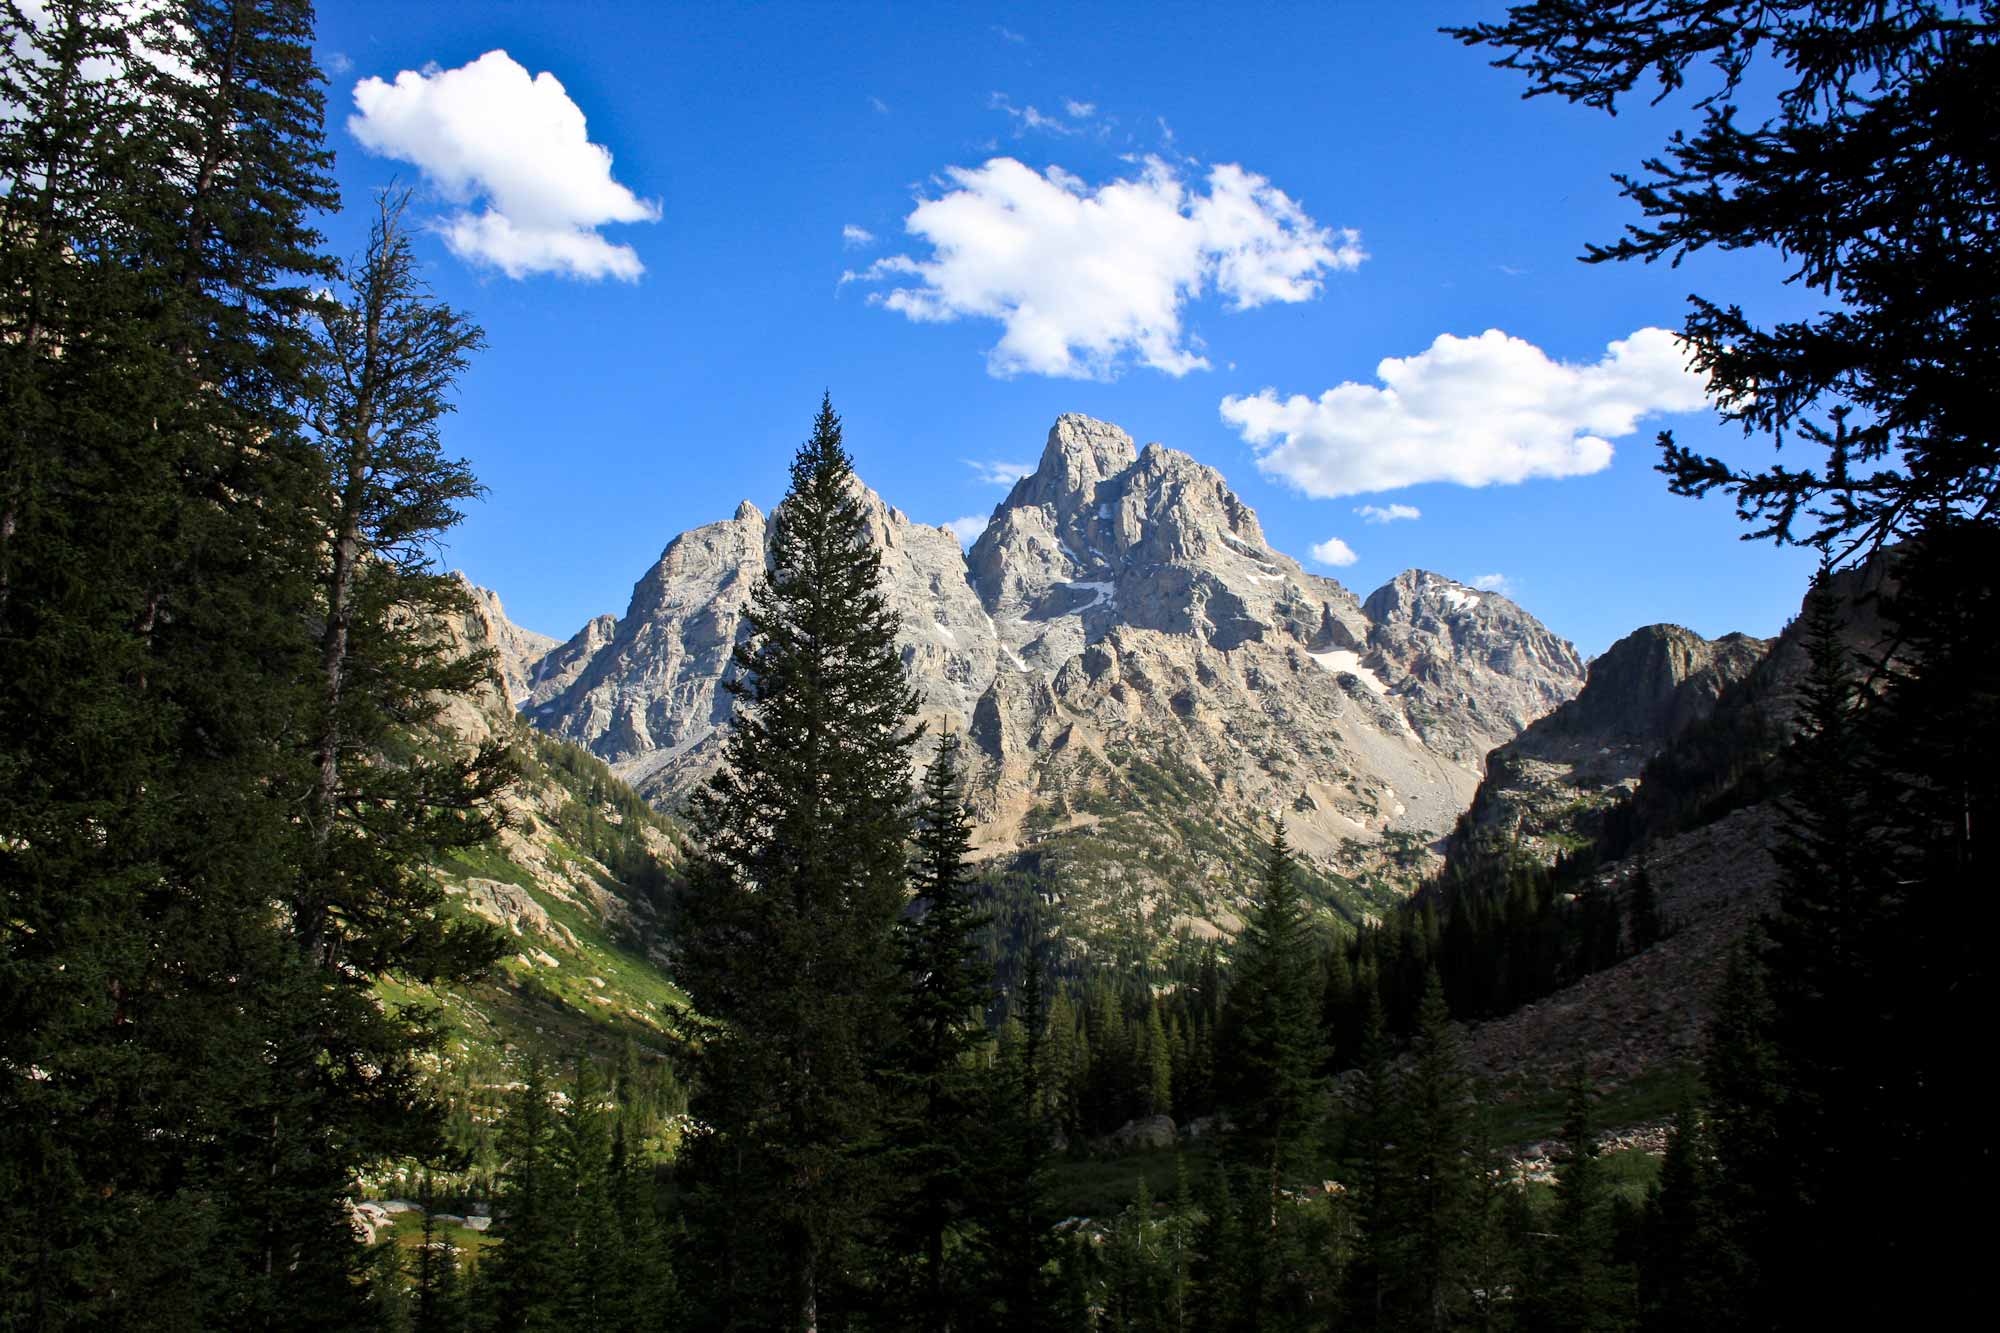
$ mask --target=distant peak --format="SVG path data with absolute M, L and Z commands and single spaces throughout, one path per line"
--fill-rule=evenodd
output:
M 1046 472 L 1052 463 L 1072 475 L 1083 473 L 1092 481 L 1116 475 L 1136 461 L 1137 451 L 1132 438 L 1118 426 L 1079 414 L 1067 413 L 1058 417 L 1047 438 L 1041 469 Z
M 761 510 L 747 498 L 741 501 L 734 514 L 734 520 L 739 522 L 752 519 L 761 520 L 765 517 Z

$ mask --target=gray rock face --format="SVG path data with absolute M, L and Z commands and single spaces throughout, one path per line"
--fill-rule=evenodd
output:
M 700 747 L 729 716 L 730 699 L 721 684 L 733 674 L 732 652 L 746 628 L 742 613 L 766 565 L 767 525 L 764 514 L 746 500 L 731 519 L 695 529 L 671 540 L 653 568 L 635 585 L 627 610 L 565 688 L 537 706 L 532 718 L 541 728 L 585 745 L 635 786 Z
M 1270 548 L 1255 514 L 1211 467 L 1156 444 L 1141 449 L 1117 426 L 1066 414 L 1051 429 L 1037 470 L 1017 483 L 968 554 L 945 529 L 915 523 L 864 486 L 856 493 L 882 561 L 885 596 L 903 619 L 899 642 L 927 721 L 972 738 L 972 793 L 986 855 L 1087 839 L 1120 868 L 1096 890 L 1073 874 L 1072 890 L 1089 908 L 1158 920 L 1160 931 L 1232 929 L 1238 852 L 1254 848 L 1269 813 L 1285 813 L 1295 845 L 1332 873 L 1362 874 L 1385 839 L 1420 848 L 1448 830 L 1478 784 L 1484 755 L 1582 686 L 1577 654 L 1507 599 L 1418 571 L 1402 575 L 1367 601 Z M 741 611 L 764 568 L 769 534 L 763 515 L 746 502 L 734 518 L 675 538 L 615 624 L 599 619 L 540 663 L 528 711 L 537 725 L 586 745 L 658 804 L 672 806 L 713 764 L 729 709 L 730 650 L 747 631 Z
M 1401 681 L 1407 712 L 1426 744 L 1473 762 L 1573 696 L 1584 665 L 1572 645 L 1552 634 L 1510 600 L 1496 593 L 1476 590 L 1428 571 L 1410 570 L 1370 595 L 1362 610 L 1372 625 L 1368 638 L 1371 665 Z
M 472 619 L 477 622 L 466 634 L 472 642 L 490 645 L 496 652 L 498 669 L 508 703 L 517 707 L 527 700 L 533 687 L 536 665 L 558 644 L 554 638 L 514 625 L 506 616 L 499 597 L 495 592 L 472 584 L 462 572 L 454 575 L 469 591 L 475 603 Z
M 533 711 L 563 693 L 588 666 L 592 658 L 614 638 L 618 622 L 617 616 L 605 614 L 593 618 L 569 640 L 552 648 L 532 665 L 528 673 L 528 694 L 520 704 L 525 711 Z

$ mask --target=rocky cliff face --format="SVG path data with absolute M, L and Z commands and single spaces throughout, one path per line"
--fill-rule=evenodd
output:
M 1689 726 L 1711 715 L 1725 692 L 1747 680 L 1769 652 L 1771 642 L 1733 633 L 1712 641 L 1677 625 L 1657 624 L 1632 632 L 1591 663 L 1586 684 L 1578 695 L 1526 727 L 1516 739 L 1494 751 L 1458 842 L 1505 840 L 1545 859 L 1590 840 L 1604 811 L 1636 787 L 1646 764 Z
M 518 708 L 529 699 L 535 669 L 559 644 L 554 638 L 515 625 L 506 616 L 499 596 L 491 590 L 475 586 L 461 573 L 453 575 L 467 590 L 474 602 L 472 621 L 465 632 L 473 643 L 493 650 L 507 703 Z
M 863 486 L 858 494 L 882 557 L 886 595 L 902 616 L 901 649 L 931 725 L 969 732 L 977 756 L 972 785 L 984 853 L 1059 872 L 1071 930 L 1159 940 L 1233 929 L 1236 900 L 1270 815 L 1283 813 L 1325 896 L 1353 912 L 1386 901 L 1394 875 L 1414 873 L 1472 796 L 1487 752 L 1578 691 L 1584 675 L 1576 652 L 1505 598 L 1412 570 L 1363 601 L 1268 545 L 1255 514 L 1213 469 L 1157 444 L 1141 449 L 1118 427 L 1072 414 L 1055 422 L 1036 471 L 1015 485 L 969 554 L 943 529 L 915 523 Z M 586 746 L 660 805 L 670 806 L 712 766 L 729 707 L 730 649 L 746 631 L 741 611 L 764 568 L 767 520 L 746 501 L 733 518 L 671 541 L 615 624 L 599 620 L 536 664 L 527 709 L 537 726 Z

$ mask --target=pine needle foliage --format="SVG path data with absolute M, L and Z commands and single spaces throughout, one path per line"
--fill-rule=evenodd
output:
M 774 516 L 769 569 L 747 608 L 751 636 L 736 649 L 735 709 L 720 771 L 689 802 L 699 853 L 680 906 L 676 976 L 701 1013 L 699 1079 L 692 1112 L 712 1130 L 691 1145 L 688 1175 L 702 1189 L 708 1236 L 719 1243 L 718 1319 L 786 1328 L 812 1327 L 838 1270 L 831 1260 L 882 1187 L 865 1145 L 880 1122 L 879 1072 L 899 1008 L 896 920 L 904 902 L 912 818 L 909 778 L 915 704 L 894 639 L 899 623 L 880 591 L 880 554 L 869 541 L 857 483 L 831 401 L 825 401 L 792 466 L 790 490 Z

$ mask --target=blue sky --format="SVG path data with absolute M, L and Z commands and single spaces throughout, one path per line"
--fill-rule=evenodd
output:
M 1680 108 L 1631 107 L 1615 119 L 1555 101 L 1521 101 L 1522 81 L 1434 31 L 1440 24 L 1495 14 L 1494 5 L 918 6 L 488 3 L 327 3 L 319 16 L 330 135 L 348 211 L 327 226 L 343 253 L 359 247 L 371 191 L 395 178 L 415 188 L 430 281 L 488 332 L 446 436 L 491 489 L 452 538 L 447 561 L 500 593 L 517 622 L 559 637 L 614 611 L 675 533 L 729 515 L 740 498 L 773 504 L 823 388 L 831 391 L 862 477 L 918 520 L 983 517 L 1005 492 L 992 471 L 1033 462 L 1057 413 L 1084 411 L 1216 466 L 1258 511 L 1273 544 L 1364 594 L 1410 566 L 1502 588 L 1588 654 L 1650 621 L 1769 635 L 1797 608 L 1811 558 L 1744 542 L 1728 501 L 1674 499 L 1653 469 L 1659 427 L 1728 457 L 1767 459 L 1770 445 L 1718 425 L 1652 328 L 1678 328 L 1689 291 L 1723 295 L 1768 319 L 1810 308 L 1771 255 L 1698 256 L 1681 266 L 1583 265 L 1574 257 L 1632 217 L 1608 178 L 1657 148 Z

